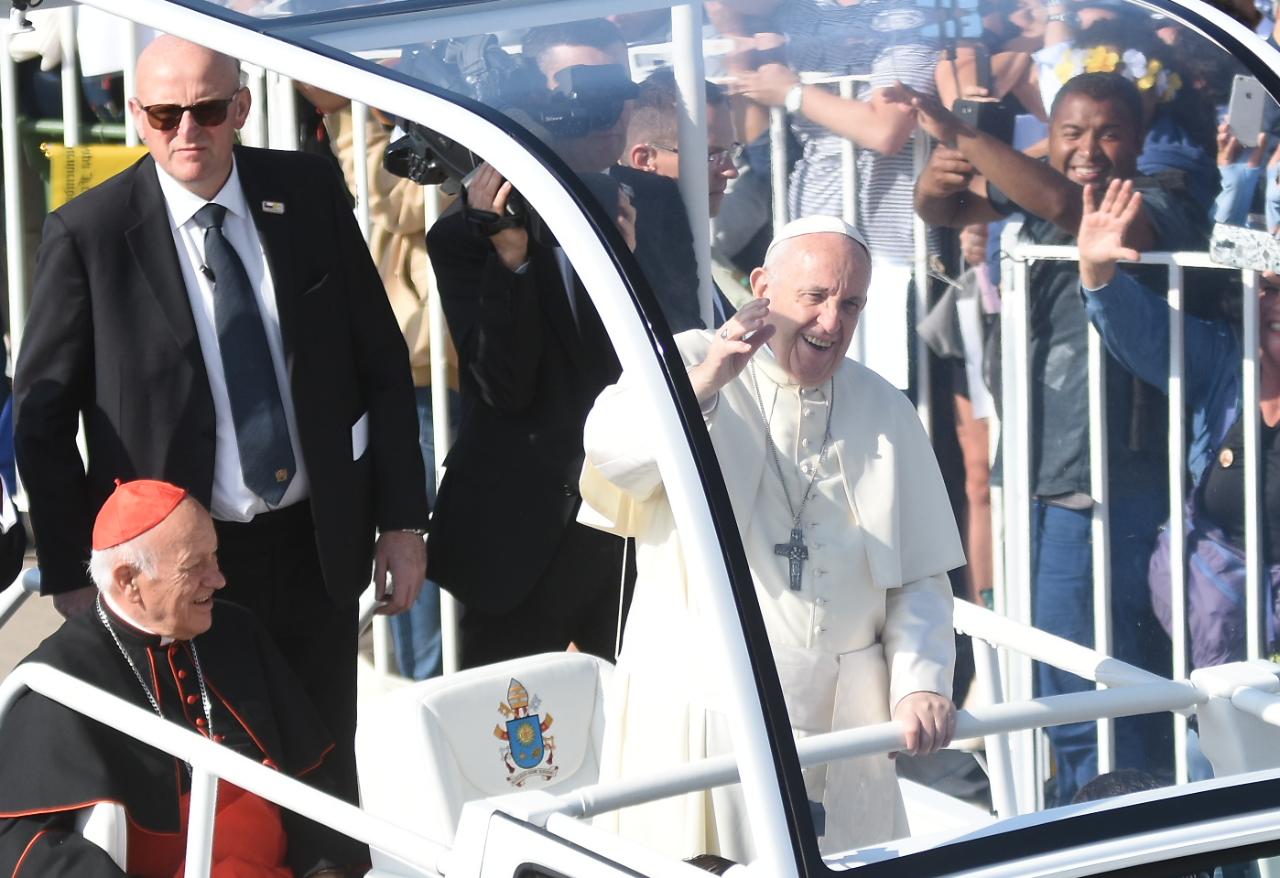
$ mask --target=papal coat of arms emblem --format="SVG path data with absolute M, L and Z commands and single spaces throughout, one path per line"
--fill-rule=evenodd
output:
M 523 684 L 512 678 L 507 693 L 507 702 L 499 704 L 498 711 L 507 718 L 504 724 L 496 724 L 492 734 L 507 745 L 500 752 L 508 775 L 506 781 L 516 787 L 523 787 L 530 778 L 539 777 L 546 782 L 555 777 L 560 767 L 554 763 L 555 737 L 544 734 L 554 721 L 549 711 L 543 720 L 537 712 L 541 703 L 536 694 L 532 699 Z

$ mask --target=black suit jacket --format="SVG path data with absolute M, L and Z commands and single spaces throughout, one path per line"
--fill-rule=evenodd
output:
M 609 169 L 609 176 L 631 187 L 636 214 L 636 258 L 673 335 L 691 329 L 705 329 L 700 310 L 698 268 L 689 221 L 677 180 L 617 164 Z M 713 285 L 713 293 L 717 300 L 723 320 L 713 311 L 714 329 L 735 313 L 736 308 L 718 287 Z
M 554 250 L 530 242 L 528 271 L 519 275 L 505 269 L 489 242 L 471 235 L 456 204 L 428 232 L 428 244 L 449 328 L 459 355 L 462 406 L 459 428 L 436 499 L 429 542 L 429 575 L 471 608 L 497 613 L 516 607 L 545 572 L 579 506 L 578 482 L 583 460 L 582 429 L 588 412 L 602 389 L 617 380 L 621 369 L 596 311 L 583 290 L 575 283 L 576 320 Z M 576 585 L 589 589 L 597 571 L 583 571 Z M 597 572 L 615 578 L 619 571 Z
M 214 475 L 215 415 L 203 359 L 154 163 L 148 156 L 48 216 L 38 256 L 32 302 L 15 374 L 15 444 L 21 476 L 28 492 L 45 594 L 88 585 L 85 569 L 93 519 L 116 479 L 161 478 L 182 486 L 208 506 Z M 407 349 L 332 167 L 314 156 L 237 147 L 237 170 L 272 274 L 302 453 L 309 477 L 318 551 L 328 593 L 339 603 L 354 600 L 369 580 L 373 529 L 425 527 L 428 513 Z M 366 411 L 369 416 L 369 448 L 354 461 L 352 427 Z M 86 474 L 76 447 L 77 418 L 84 414 L 89 463 Z M 285 205 L 282 213 L 264 213 L 263 201 Z

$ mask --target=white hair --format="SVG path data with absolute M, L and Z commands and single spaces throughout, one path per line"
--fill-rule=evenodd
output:
M 106 589 L 114 580 L 114 571 L 121 566 L 130 566 L 142 574 L 153 578 L 156 574 L 156 565 L 154 553 L 146 542 L 144 533 L 130 540 L 107 549 L 92 551 L 88 564 L 89 576 L 99 590 Z

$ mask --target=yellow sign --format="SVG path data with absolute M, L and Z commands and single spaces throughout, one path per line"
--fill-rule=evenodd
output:
M 49 210 L 56 209 L 78 195 L 129 167 L 147 152 L 144 146 L 133 147 L 115 144 L 97 144 L 86 146 L 68 147 L 58 144 L 43 144 L 41 148 L 50 163 Z

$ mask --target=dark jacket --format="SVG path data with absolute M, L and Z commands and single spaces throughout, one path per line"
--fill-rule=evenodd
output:
M 39 253 L 31 309 L 18 358 L 15 381 L 17 457 L 37 538 L 44 593 L 58 593 L 89 584 L 85 572 L 93 518 L 118 479 L 156 478 L 179 484 L 208 507 L 214 477 L 215 413 L 199 342 L 153 160 L 148 157 L 48 216 Z M 408 353 L 374 267 L 331 167 L 318 158 L 292 153 L 236 148 L 237 169 L 272 274 L 303 459 L 310 475 L 311 505 L 326 590 L 338 604 L 354 601 L 369 581 L 373 528 L 425 528 L 428 514 Z M 353 461 L 352 426 L 368 413 L 369 450 Z M 77 420 L 83 413 L 90 465 L 86 474 L 76 444 Z M 264 201 L 284 205 L 281 213 L 264 212 Z
M 579 506 L 578 482 L 583 460 L 582 431 L 586 416 L 599 393 L 619 377 L 621 369 L 594 306 L 577 280 L 566 286 L 555 250 L 531 242 L 527 269 L 522 275 L 506 270 L 488 241 L 471 234 L 456 204 L 428 232 L 428 244 L 449 329 L 458 352 L 462 403 L 459 427 L 438 492 L 429 541 L 429 575 L 471 608 L 497 613 L 516 607 L 546 570 Z M 593 571 L 582 571 L 582 588 L 594 580 Z

